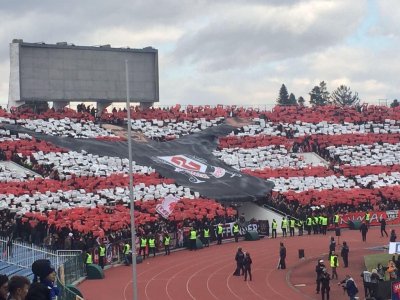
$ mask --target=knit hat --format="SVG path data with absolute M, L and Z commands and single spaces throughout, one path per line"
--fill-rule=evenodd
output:
M 3 286 L 7 281 L 8 283 L 8 279 L 7 275 L 0 275 L 0 287 Z
M 47 276 L 55 271 L 54 268 L 51 267 L 51 263 L 49 260 L 45 259 L 39 259 L 41 260 L 36 260 L 32 265 L 32 270 L 33 274 L 41 279 L 43 279 L 47 277 Z

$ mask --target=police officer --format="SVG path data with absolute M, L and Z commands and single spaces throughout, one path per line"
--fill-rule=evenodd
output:
M 239 234 L 239 225 L 236 223 L 234 223 L 233 226 L 233 233 L 235 240 L 235 242 L 238 242 Z
M 284 216 L 282 219 L 281 226 L 283 237 L 286 237 L 287 235 L 287 231 L 288 223 L 286 219 L 285 218 Z
M 144 234 L 143 236 L 141 236 L 140 240 L 139 255 L 141 255 L 143 251 L 143 260 L 145 260 L 146 250 L 147 244 L 148 240 L 147 242 L 147 238 Z
M 272 238 L 277 238 L 277 226 L 278 226 L 276 221 L 277 220 L 273 219 L 272 224 Z
M 98 249 L 99 257 L 99 265 L 103 270 L 105 265 L 106 248 L 103 242 L 101 242 Z
M 221 223 L 219 223 L 217 227 L 217 244 L 220 245 L 222 244 L 222 240 L 223 228 Z
M 208 227 L 204 227 L 203 230 L 203 243 L 205 247 L 209 247 L 210 235 L 210 229 Z
M 148 254 L 150 257 L 150 253 L 153 253 L 153 257 L 155 257 L 156 253 L 156 241 L 154 235 L 151 235 L 148 239 L 149 252 Z
M 169 236 L 167 232 L 165 234 L 164 232 L 163 242 L 165 251 L 165 255 L 170 255 L 170 241 L 171 237 Z
M 290 218 L 289 221 L 289 227 L 290 235 L 291 237 L 295 235 L 295 220 L 292 218 Z
M 194 227 L 191 227 L 191 229 L 189 233 L 189 245 L 190 251 L 195 250 L 197 250 L 196 244 L 197 234 L 196 229 L 195 231 Z
M 130 261 L 129 257 L 130 251 L 130 244 L 127 242 L 126 241 L 123 248 L 124 262 L 126 266 L 129 266 L 130 265 Z

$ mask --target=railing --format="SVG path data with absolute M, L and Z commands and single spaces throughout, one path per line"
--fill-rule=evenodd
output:
M 75 256 L 71 257 L 60 265 L 58 269 L 57 281 L 57 285 L 60 289 L 59 300 L 73 300 L 84 299 L 78 295 L 78 293 L 71 288 L 72 284 L 85 276 L 85 268 L 81 251 L 80 250 L 78 254 L 75 250 Z M 72 252 L 64 250 L 59 250 L 60 256 L 65 255 L 72 254 Z

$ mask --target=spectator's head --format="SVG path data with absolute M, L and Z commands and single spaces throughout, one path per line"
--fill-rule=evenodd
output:
M 347 242 L 345 240 L 343 243 L 343 246 L 347 246 Z
M 317 263 L 322 264 L 325 262 L 322 260 L 323 259 L 319 260 L 319 262 Z
M 28 292 L 30 284 L 30 282 L 26 277 L 22 276 L 15 276 L 10 279 L 8 286 L 9 292 L 11 296 L 12 299 L 19 300 L 24 300 Z
M 3 300 L 7 299 L 8 287 L 8 277 L 5 275 L 0 275 L 0 299 Z
M 54 268 L 51 267 L 51 265 L 50 261 L 45 259 L 35 261 L 32 265 L 32 271 L 35 276 L 34 281 L 37 281 L 37 277 L 38 279 L 39 277 L 40 281 L 45 281 L 45 280 L 53 282 L 55 281 L 56 275 Z

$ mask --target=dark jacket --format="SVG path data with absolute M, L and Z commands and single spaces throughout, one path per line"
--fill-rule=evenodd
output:
M 347 257 L 349 252 L 349 247 L 346 245 L 342 247 L 341 253 L 341 257 Z
M 245 269 L 249 269 L 251 268 L 252 260 L 250 257 L 245 257 L 243 261 L 243 265 Z
M 281 258 L 285 258 L 286 256 L 286 248 L 283 246 L 281 246 L 280 249 L 280 256 Z
M 322 263 L 318 263 L 315 269 L 315 271 L 317 274 L 317 280 L 321 279 L 322 273 L 323 275 L 323 270 L 325 267 L 326 266 Z
M 244 258 L 244 253 L 242 251 L 238 251 L 236 254 L 235 259 L 238 264 L 243 264 L 244 259 L 245 257 Z
M 50 293 L 50 289 L 46 286 L 38 282 L 34 283 L 30 286 L 28 293 L 26 297 L 26 300 L 50 300 L 51 298 Z

